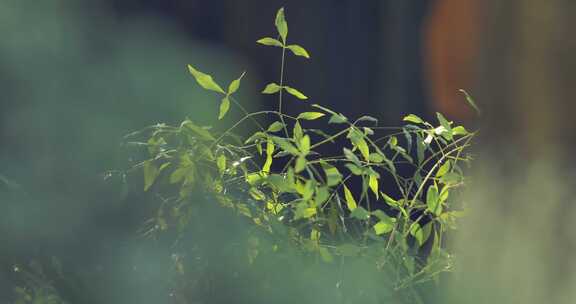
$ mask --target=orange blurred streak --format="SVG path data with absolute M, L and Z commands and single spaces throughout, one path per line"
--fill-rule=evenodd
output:
M 434 110 L 444 113 L 453 119 L 462 120 L 470 119 L 473 114 L 472 109 L 467 105 L 463 96 L 458 89 L 465 89 L 470 90 L 473 80 L 475 62 L 478 51 L 478 43 L 481 14 L 481 0 L 437 0 L 424 29 L 424 43 L 425 49 L 424 53 L 425 73 L 428 83 L 428 87 L 432 100 Z

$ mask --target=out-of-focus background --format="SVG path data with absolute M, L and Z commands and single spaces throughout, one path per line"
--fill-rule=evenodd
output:
M 383 125 L 399 125 L 404 114 L 413 113 L 430 118 L 438 110 L 452 120 L 476 125 L 476 119 L 458 89 L 469 89 L 483 110 L 485 136 L 479 145 L 481 174 L 472 197 L 484 221 L 472 221 L 463 242 L 470 272 L 493 269 L 469 280 L 494 297 L 492 303 L 570 303 L 569 286 L 576 284 L 573 257 L 575 237 L 570 225 L 574 212 L 568 183 L 574 174 L 570 164 L 573 139 L 574 54 L 575 44 L 571 36 L 571 13 L 576 12 L 573 1 L 400 0 L 319 0 L 315 1 L 161 0 L 42 1 L 0 0 L 0 244 L 0 300 L 10 292 L 10 273 L 15 265 L 32 258 L 58 256 L 68 265 L 89 265 L 103 273 L 100 289 L 121 295 L 127 286 L 116 274 L 131 261 L 153 259 L 165 249 L 157 248 L 134 253 L 131 235 L 140 225 L 139 206 L 147 199 L 120 181 L 105 179 L 107 170 L 126 167 L 129 155 L 121 145 L 124 134 L 161 121 L 174 124 L 187 117 L 204 124 L 213 124 L 217 115 L 217 100 L 194 83 L 184 66 L 191 63 L 226 83 L 247 71 L 239 98 L 249 110 L 268 108 L 270 100 L 258 93 L 268 81 L 278 79 L 279 53 L 254 43 L 258 38 L 274 35 L 273 18 L 277 8 L 285 5 L 291 40 L 307 47 L 312 59 L 289 58 L 285 78 L 317 102 L 356 118 L 366 113 L 380 119 Z M 520 291 L 508 294 L 501 288 L 506 282 Z M 226 121 L 240 117 L 234 112 Z M 114 265 L 114 269 L 101 269 L 104 265 Z M 159 264 L 147 270 L 166 268 Z

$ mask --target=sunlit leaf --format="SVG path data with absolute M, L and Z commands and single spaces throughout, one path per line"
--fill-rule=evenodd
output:
M 426 197 L 426 201 L 428 210 L 434 214 L 439 215 L 442 211 L 442 207 L 440 203 L 438 189 L 436 185 L 435 185 L 428 187 L 428 189 Z
M 346 123 L 348 120 L 345 116 L 339 113 L 335 113 L 337 114 L 333 114 L 329 120 L 328 124 L 329 123 L 332 124 L 337 124 Z
M 378 200 L 379 194 L 379 190 L 378 192 L 379 187 L 378 178 L 375 176 L 371 175 L 369 178 L 369 186 L 371 190 L 372 190 Z
M 424 122 L 421 118 L 414 114 L 410 114 L 403 118 L 403 121 L 406 121 L 418 124 L 420 124 L 424 123 Z
M 258 40 L 257 43 L 268 46 L 273 46 L 282 47 L 284 46 L 283 43 L 273 38 L 267 37 L 265 37 Z
M 226 97 L 222 99 L 219 109 L 219 114 L 218 119 L 222 119 L 228 111 L 230 107 L 230 101 L 228 97 Z
M 188 65 L 189 72 L 194 76 L 199 85 L 205 89 L 225 94 L 224 90 L 215 82 L 211 76 L 200 71 L 196 69 L 191 65 Z
M 274 152 L 275 147 L 272 141 L 272 140 L 269 139 L 267 142 L 266 155 L 266 160 L 262 168 L 262 171 L 267 173 L 271 171 L 270 170 L 272 163 L 273 159 L 272 156 Z
M 284 86 L 284 89 L 290 94 L 298 98 L 298 99 L 305 100 L 309 98 L 303 94 L 303 93 L 296 89 L 286 86 Z
M 417 242 L 420 247 L 424 244 L 429 237 L 431 233 L 431 224 L 429 223 L 424 226 L 425 227 L 420 227 L 420 225 L 418 224 L 414 224 L 411 229 L 410 231 L 410 235 L 411 235 L 415 238 Z
M 298 45 L 290 45 L 286 47 L 293 52 L 293 54 L 297 56 L 301 56 L 306 58 L 310 58 L 310 56 L 309 54 L 302 46 Z
M 394 224 L 395 223 L 390 222 L 380 221 L 374 225 L 373 228 L 376 234 L 379 235 L 391 232 L 393 230 Z
M 342 176 L 336 167 L 335 167 L 323 162 L 322 167 L 325 173 L 326 177 L 326 184 L 329 186 L 334 186 L 338 184 L 341 180 Z
M 296 160 L 295 166 L 294 169 L 296 173 L 298 173 L 304 170 L 306 166 L 306 158 L 302 156 L 299 156 Z
M 227 96 L 228 95 L 230 95 L 234 93 L 239 89 L 240 85 L 241 79 L 245 76 L 246 72 L 243 72 L 239 77 L 231 82 L 228 88 Z
M 357 203 L 349 189 L 344 185 L 345 198 L 347 205 L 348 209 L 352 211 L 357 208 Z
M 264 94 L 273 94 L 279 92 L 282 87 L 275 83 L 269 83 L 262 92 Z
M 222 154 L 218 156 L 217 161 L 217 166 L 219 170 L 220 174 L 223 174 L 226 169 L 226 156 L 223 154 Z
M 308 155 L 310 151 L 310 138 L 308 135 L 304 135 L 300 140 L 299 142 L 299 146 L 300 150 L 303 155 Z
M 457 136 L 458 135 L 467 135 L 470 133 L 462 126 L 456 126 L 458 127 L 454 127 L 452 130 L 453 135 Z
M 436 177 L 439 178 L 445 175 L 450 170 L 451 166 L 449 161 L 446 161 L 438 170 L 436 174 Z
M 268 127 L 268 131 L 271 132 L 277 132 L 283 129 L 284 125 L 284 124 L 278 121 L 277 121 L 273 123 Z
M 297 117 L 297 119 L 310 120 L 314 120 L 322 117 L 326 115 L 324 113 L 316 112 L 302 112 L 304 113 L 300 113 Z
M 303 130 L 299 122 L 297 121 L 296 121 L 293 128 L 293 138 L 295 141 L 299 141 L 303 136 Z
M 281 37 L 283 42 L 286 43 L 286 40 L 288 32 L 288 26 L 285 17 L 284 8 L 280 8 L 277 12 L 276 18 L 275 21 L 275 25 L 279 34 Z
M 445 139 L 452 140 L 453 137 L 452 130 L 450 123 L 441 113 L 437 112 L 436 114 L 439 121 L 441 125 L 447 131 L 441 134 L 447 138 Z

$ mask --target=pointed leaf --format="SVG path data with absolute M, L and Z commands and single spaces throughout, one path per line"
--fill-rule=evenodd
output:
M 268 132 L 277 132 L 281 130 L 284 126 L 285 125 L 278 121 L 277 121 L 273 123 L 268 127 Z
M 412 114 L 410 114 L 403 118 L 403 121 L 406 121 L 418 124 L 421 124 L 425 122 L 421 119 L 421 118 L 416 115 Z
M 462 89 L 459 91 L 462 92 L 464 94 L 467 101 L 476 111 L 478 114 L 479 115 L 483 114 L 481 112 L 481 111 L 477 105 L 474 100 L 468 93 L 468 92 Z
M 258 40 L 257 43 L 268 46 L 273 46 L 282 47 L 284 46 L 283 43 L 273 38 L 268 37 L 264 37 L 264 38 Z
M 275 21 L 276 28 L 284 43 L 286 43 L 286 40 L 288 32 L 288 26 L 285 17 L 284 9 L 283 7 L 278 10 Z
M 205 89 L 225 94 L 224 90 L 215 82 L 211 76 L 200 71 L 196 69 L 191 65 L 188 65 L 189 72 L 193 75 L 198 84 Z
M 230 107 L 230 101 L 228 97 L 226 97 L 222 99 L 219 110 L 219 114 L 218 118 L 219 120 L 223 118 L 228 111 Z
M 300 156 L 296 159 L 296 163 L 294 169 L 296 173 L 298 173 L 304 170 L 306 166 L 306 158 L 302 156 Z
M 316 112 L 303 112 L 298 115 L 297 119 L 310 120 L 314 120 L 322 117 L 326 115 L 324 113 Z
M 239 77 L 231 82 L 228 88 L 228 92 L 227 95 L 230 95 L 234 93 L 239 89 L 240 85 L 241 79 L 245 76 L 246 72 L 243 72 Z
M 286 47 L 293 52 L 293 54 L 297 56 L 301 56 L 306 58 L 310 58 L 310 56 L 309 54 L 302 46 L 298 45 L 290 45 Z
M 279 92 L 281 88 L 278 84 L 274 83 L 269 83 L 262 92 L 264 94 L 273 94 Z
M 298 99 L 305 100 L 309 98 L 302 93 L 296 89 L 286 86 L 284 86 L 284 89 L 290 94 L 298 98 Z
M 345 199 L 349 210 L 352 211 L 357 208 L 357 204 L 352 194 L 348 188 L 344 184 Z

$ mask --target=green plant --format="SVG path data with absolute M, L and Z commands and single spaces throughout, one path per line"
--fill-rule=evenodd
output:
M 449 121 L 437 112 L 438 125 L 427 122 L 412 113 L 403 118 L 407 125 L 398 128 L 378 127 L 376 118 L 365 116 L 352 120 L 341 113 L 317 104 L 296 104 L 310 109 L 294 116 L 283 113 L 284 102 L 308 101 L 306 94 L 286 84 L 284 77 L 285 56 L 289 53 L 307 59 L 311 57 L 303 46 L 289 43 L 284 9 L 279 9 L 275 22 L 279 39 L 268 37 L 257 40 L 259 44 L 278 48 L 281 52 L 280 82 L 267 84 L 261 93 L 277 96 L 277 109 L 248 113 L 234 97 L 245 74 L 244 72 L 225 89 L 209 75 L 188 64 L 188 69 L 200 86 L 220 95 L 218 119 L 222 119 L 234 104 L 244 117 L 222 132 L 198 125 L 186 118 L 178 127 L 159 124 L 129 135 L 130 139 L 145 135 L 145 142 L 133 142 L 145 145 L 150 157 L 134 167 L 144 169 L 144 191 L 152 190 L 162 196 L 162 202 L 144 230 L 145 235 L 157 235 L 167 231 L 176 241 L 193 223 L 200 209 L 200 197 L 214 200 L 244 217 L 251 226 L 244 242 L 246 263 L 254 263 L 263 255 L 279 256 L 285 252 L 295 253 L 309 263 L 321 263 L 337 269 L 349 261 L 364 260 L 378 273 L 386 274 L 385 287 L 408 303 L 421 302 L 419 284 L 438 279 L 439 274 L 452 269 L 452 257 L 446 248 L 445 236 L 464 209 L 457 192 L 466 184 L 461 164 L 472 160 L 466 150 L 475 134 Z M 317 148 L 343 140 L 348 143 L 337 156 L 316 153 Z M 234 134 L 235 130 L 247 122 L 252 122 L 260 130 L 245 139 Z M 325 130 L 307 128 L 308 121 L 327 120 L 329 127 Z M 384 180 L 391 182 L 399 196 L 393 197 L 381 190 Z M 178 273 L 184 274 L 186 266 L 178 257 L 174 264 Z M 262 124 L 261 117 L 275 117 L 276 121 L 265 128 Z M 282 169 L 273 171 L 273 163 L 282 164 Z

